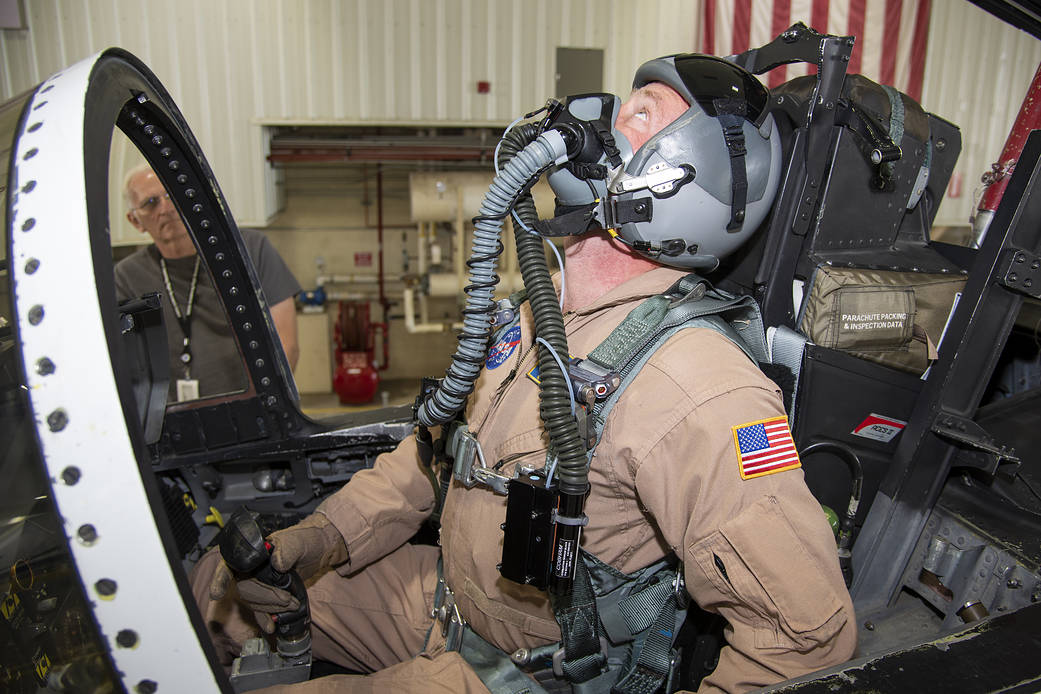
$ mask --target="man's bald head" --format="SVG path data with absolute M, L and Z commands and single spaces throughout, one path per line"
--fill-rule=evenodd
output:
M 126 218 L 138 230 L 149 235 L 164 258 L 172 259 L 192 256 L 197 251 L 179 213 L 172 203 L 163 184 L 148 164 L 143 164 L 130 170 L 124 178 L 123 198 L 127 208 Z

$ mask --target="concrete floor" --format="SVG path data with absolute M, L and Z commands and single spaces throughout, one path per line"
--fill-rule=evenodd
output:
M 412 403 L 419 393 L 420 379 L 381 380 L 373 401 L 369 403 L 345 405 L 340 402 L 336 393 L 302 394 L 300 400 L 300 407 L 306 415 L 318 417 L 346 413 L 357 412 Z

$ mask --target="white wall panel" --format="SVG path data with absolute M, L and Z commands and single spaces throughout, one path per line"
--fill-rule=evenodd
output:
M 945 199 L 938 212 L 936 225 L 966 226 L 975 205 L 975 195 L 980 189 L 980 177 L 997 160 L 1041 57 L 1041 41 L 1011 27 L 971 4 L 959 2 L 933 2 L 922 101 L 924 108 L 958 125 L 962 134 L 962 151 L 954 174 L 961 182 L 960 196 Z
M 263 158 L 264 126 L 279 124 L 448 124 L 503 125 L 553 96 L 556 46 L 604 49 L 604 89 L 625 94 L 634 66 L 656 55 L 693 49 L 701 25 L 698 0 L 215 0 L 33 0 L 28 3 L 27 30 L 0 30 L 0 97 L 4 100 L 29 88 L 57 70 L 107 46 L 120 45 L 141 58 L 167 86 L 200 141 L 239 222 L 262 225 L 274 214 L 273 175 Z M 941 224 L 964 223 L 969 214 L 973 187 L 997 155 L 1041 54 L 1041 42 L 1008 27 L 967 2 L 934 2 L 923 101 L 926 108 L 961 126 L 965 143 L 958 170 L 962 183 L 962 197 L 946 201 L 940 212 Z M 492 83 L 489 95 L 475 92 L 479 79 Z
M 263 225 L 273 213 L 272 179 L 260 147 L 264 125 L 284 124 L 383 123 L 504 125 L 553 95 L 556 46 L 605 49 L 605 89 L 625 91 L 633 66 L 642 59 L 667 52 L 693 49 L 699 4 L 692 0 L 525 0 L 186 0 L 175 3 L 158 0 L 33 0 L 28 3 L 27 31 L 0 31 L 0 99 L 7 100 L 64 67 L 108 46 L 121 46 L 142 59 L 168 88 L 199 140 L 240 224 Z M 120 144 L 114 154 L 113 181 L 122 181 L 118 170 L 133 158 Z M 490 94 L 476 94 L 477 80 L 490 81 Z M 132 229 L 121 230 L 128 239 L 139 238 Z

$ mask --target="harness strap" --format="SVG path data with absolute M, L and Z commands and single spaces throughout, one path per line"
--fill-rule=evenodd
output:
M 617 643 L 629 640 L 649 627 L 655 620 L 662 606 L 669 602 L 675 586 L 661 580 L 646 589 L 629 596 L 618 603 L 618 613 L 622 618 L 628 630 L 627 638 L 622 638 L 622 634 L 609 634 L 610 639 Z
M 889 129 L 889 137 L 898 148 L 900 148 L 904 133 L 905 107 L 899 91 L 889 85 L 881 85 L 889 100 L 891 109 Z M 887 179 L 892 177 L 894 166 L 892 162 L 885 162 L 882 166 L 885 175 Z
M 462 643 L 459 653 L 475 672 L 492 694 L 547 694 L 547 690 L 517 667 L 505 653 L 479 636 L 470 627 L 463 631 Z
M 635 665 L 611 690 L 612 694 L 654 694 L 669 678 L 673 666 L 672 652 L 676 615 L 676 602 L 669 595 L 665 600 L 652 627 L 648 633 L 641 649 Z
M 573 682 L 585 682 L 600 674 L 606 666 L 606 654 L 601 646 L 597 625 L 599 621 L 595 595 L 585 561 L 578 561 L 571 593 L 560 594 L 550 593 L 551 600 L 556 620 L 561 628 L 563 657 L 560 669 L 567 680 Z
M 657 295 L 650 298 L 632 310 L 607 338 L 588 355 L 588 359 L 608 369 L 616 367 L 618 362 L 631 352 L 637 346 L 643 343 L 648 335 L 659 326 L 667 311 L 670 303 L 667 297 Z
M 762 320 L 754 300 L 746 296 L 735 296 L 715 288 L 695 274 L 689 274 L 679 280 L 663 293 L 649 298 L 632 310 L 613 332 L 589 354 L 588 359 L 608 369 L 619 370 L 639 356 L 641 350 L 650 346 L 671 327 L 679 326 L 699 318 L 711 318 L 723 314 L 741 321 L 743 328 L 739 334 L 726 319 L 711 320 L 705 325 L 723 333 L 757 363 L 768 361 Z
M 803 354 L 807 340 L 806 336 L 786 326 L 778 326 L 769 328 L 768 337 L 770 345 L 771 363 L 782 365 L 790 370 L 794 379 L 792 386 L 791 403 L 789 414 L 789 420 L 794 424 L 796 413 L 796 395 L 798 391 L 798 381 L 801 369 Z

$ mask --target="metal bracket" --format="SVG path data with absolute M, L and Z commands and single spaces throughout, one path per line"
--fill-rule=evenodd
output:
M 1036 299 L 1041 299 L 1041 256 L 1023 249 L 1013 247 L 1006 250 L 1006 255 L 1003 265 L 1005 270 L 1001 280 L 1002 285 L 1011 290 Z
M 601 400 L 607 397 L 619 387 L 621 378 L 617 370 L 609 369 L 587 359 L 576 359 L 568 365 L 568 374 L 577 399 L 591 407 L 597 400 Z
M 491 325 L 493 329 L 507 325 L 513 322 L 516 316 L 516 307 L 513 306 L 508 297 L 497 302 L 495 310 L 492 314 Z
M 465 425 L 460 423 L 454 423 L 452 428 L 447 437 L 446 450 L 453 461 L 453 477 L 469 489 L 477 483 L 473 476 L 473 470 L 476 466 L 478 442 L 468 431 Z
M 946 439 L 968 446 L 972 450 L 966 451 L 967 455 L 959 456 L 959 462 L 982 470 L 990 474 L 994 473 L 1001 464 L 1020 465 L 1020 458 L 1015 455 L 1015 451 L 1000 444 L 973 420 L 954 414 L 941 411 L 935 420 L 931 429 L 932 432 Z
M 804 236 L 808 233 L 821 192 L 819 183 L 824 172 L 832 130 L 829 126 L 835 122 L 837 106 L 854 42 L 854 37 L 821 34 L 797 22 L 768 45 L 726 58 L 758 75 L 785 63 L 804 62 L 818 65 L 817 82 L 809 98 L 800 106 L 788 105 L 795 113 L 794 121 L 797 128 L 808 128 L 805 138 L 798 142 L 804 150 L 805 172 L 798 174 L 806 179 L 800 183 L 809 187 L 798 191 L 799 204 L 795 210 L 791 231 L 795 236 Z M 777 105 L 785 104 L 782 97 Z
M 504 495 L 508 495 L 508 483 L 512 478 L 495 472 L 492 468 L 474 467 L 471 470 L 472 479 L 477 483 L 483 484 L 493 490 L 497 494 Z
M 511 479 L 484 465 L 479 442 L 467 429 L 465 425 L 460 423 L 455 426 L 448 436 L 447 449 L 453 459 L 453 477 L 468 488 L 481 484 L 490 488 L 497 494 L 507 495 L 507 484 Z

